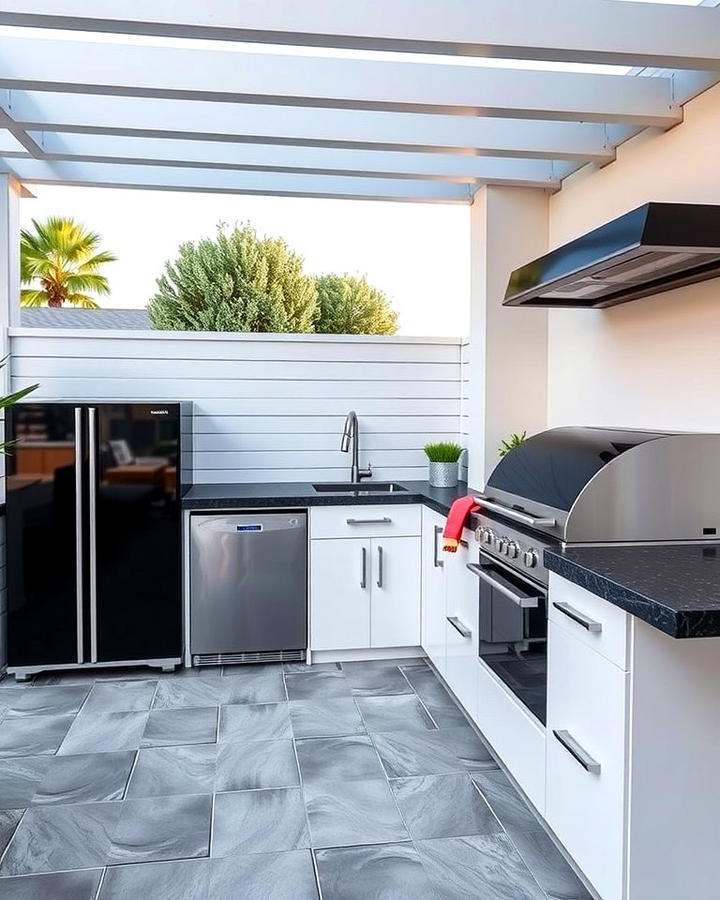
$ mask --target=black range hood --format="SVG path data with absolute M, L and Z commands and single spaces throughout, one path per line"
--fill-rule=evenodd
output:
M 514 271 L 509 281 L 503 305 L 564 308 L 603 308 L 720 276 L 720 205 L 713 205 L 652 202 L 614 220 Z

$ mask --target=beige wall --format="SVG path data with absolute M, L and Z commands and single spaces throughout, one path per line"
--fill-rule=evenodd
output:
M 543 191 L 527 188 L 487 186 L 477 192 L 471 214 L 471 342 L 469 350 L 470 395 L 466 407 L 469 413 L 468 460 L 470 485 L 481 489 L 498 460 L 497 448 L 511 432 L 536 432 L 545 427 L 546 391 L 547 312 L 543 310 L 521 310 L 502 306 L 509 271 L 546 251 L 548 237 L 548 197 Z
M 589 424 L 720 431 L 720 278 L 602 311 L 552 310 L 549 317 L 548 425 Z M 556 246 L 650 200 L 720 203 L 720 85 L 685 106 L 685 122 L 665 134 L 642 134 L 619 148 L 617 161 L 598 171 L 584 170 L 567 181 L 562 191 L 550 199 L 550 246 Z

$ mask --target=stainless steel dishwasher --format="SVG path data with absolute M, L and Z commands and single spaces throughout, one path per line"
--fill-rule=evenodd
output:
M 190 567 L 190 651 L 194 665 L 304 659 L 307 645 L 307 512 L 282 511 L 257 514 L 192 514 L 190 521 L 191 554 Z

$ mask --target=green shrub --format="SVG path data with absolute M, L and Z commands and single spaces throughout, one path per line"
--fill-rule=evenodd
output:
M 320 276 L 316 279 L 318 294 L 318 316 L 315 326 L 316 332 L 338 334 L 395 334 L 398 326 L 398 315 L 391 307 L 384 293 L 370 285 L 365 277 L 328 274 Z
M 166 263 L 165 272 L 157 281 L 158 290 L 147 306 L 152 326 L 158 329 L 188 331 L 293 332 L 311 332 L 317 313 L 317 290 L 313 278 L 302 273 L 302 258 L 292 252 L 282 239 L 260 239 L 252 227 L 245 225 L 228 232 L 219 227 L 217 238 L 181 244 L 176 261 Z

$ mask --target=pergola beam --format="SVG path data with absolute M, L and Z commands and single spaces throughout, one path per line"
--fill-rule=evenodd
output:
M 24 183 L 54 184 L 197 192 L 376 200 L 393 200 L 411 202 L 469 204 L 472 196 L 472 186 L 465 184 L 433 181 L 328 175 L 243 172 L 212 169 L 153 166 L 120 166 L 110 163 L 97 163 L 28 159 L 4 159 L 4 167 Z
M 397 115 L 385 112 L 313 109 L 270 106 L 241 106 L 230 103 L 198 101 L 193 104 L 191 117 L 185 101 L 86 96 L 80 99 L 76 94 L 0 91 L 0 101 L 18 123 L 30 131 L 51 131 L 65 133 L 166 138 L 237 143 L 452 154 L 498 156 L 606 163 L 614 159 L 614 151 L 606 139 L 606 127 L 601 124 L 415 114 Z
M 264 145 L 236 145 L 228 143 L 89 135 L 60 135 L 47 133 L 32 135 L 43 144 L 45 159 L 52 160 L 116 163 L 120 165 L 157 165 L 191 168 L 211 168 L 243 171 L 345 175 L 362 177 L 403 178 L 473 184 L 490 183 L 537 187 L 558 188 L 561 174 L 567 174 L 568 168 L 549 161 L 415 153 L 385 152 L 370 150 L 342 150 Z
M 670 78 L 651 78 L 346 59 L 296 57 L 229 51 L 211 51 L 87 42 L 47 41 L 40 54 L 35 40 L 6 37 L 0 51 L 0 88 L 137 97 L 220 101 L 291 106 L 577 121 L 625 122 L 639 125 L 669 127 L 681 121 L 681 108 L 674 102 Z
M 368 0 L 359 4 L 342 0 L 305 0 L 301 3 L 289 3 L 284 0 L 223 0 L 204 5 L 193 0 L 154 0 L 137 12 L 119 10 L 117 0 L 2 0 L 0 24 L 148 35 L 371 50 L 386 50 L 500 58 L 720 70 L 720 13 L 713 9 L 608 0 L 583 0 L 581 10 L 577 0 L 436 0 Z

